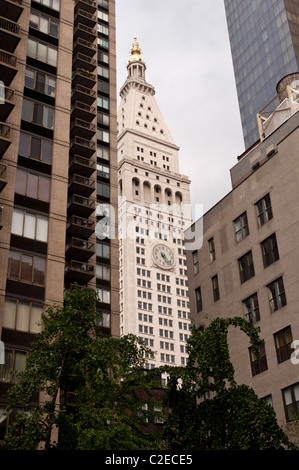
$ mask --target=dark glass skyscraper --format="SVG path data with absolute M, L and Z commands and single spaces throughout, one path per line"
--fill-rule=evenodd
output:
M 276 86 L 279 80 L 290 73 L 297 72 L 299 68 L 299 0 L 224 0 L 234 69 L 244 140 L 246 149 L 256 142 L 259 138 L 256 114 L 276 96 Z

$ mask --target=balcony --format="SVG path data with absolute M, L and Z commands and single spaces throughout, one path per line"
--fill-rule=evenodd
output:
M 75 12 L 74 23 L 77 24 L 82 24 L 90 28 L 94 28 L 96 26 L 97 22 L 97 17 L 95 13 L 90 13 L 85 11 L 85 10 L 78 8 Z
M 10 85 L 18 70 L 17 67 L 17 57 L 8 52 L 5 51 L 1 49 L 0 52 L 0 76 L 2 81 L 6 86 Z
M 68 234 L 76 237 L 89 238 L 95 231 L 95 221 L 73 215 L 68 221 L 67 226 L 67 232 Z
M 74 194 L 69 197 L 68 207 L 69 213 L 70 211 L 73 215 L 77 215 L 80 217 L 87 218 L 91 216 L 91 215 L 95 210 L 96 203 L 95 199 L 90 198 L 75 194 Z
M 77 68 L 73 73 L 72 78 L 72 82 L 73 86 L 80 85 L 89 88 L 93 88 L 96 83 L 96 74 L 90 71 L 86 70 L 82 68 Z
M 85 262 L 75 261 L 73 260 L 66 263 L 65 270 L 66 275 L 68 279 L 69 280 L 74 282 L 76 281 L 86 283 L 90 281 L 94 276 L 95 274 L 95 270 L 94 265 Z
M 4 189 L 7 184 L 6 173 L 6 168 L 7 168 L 5 164 L 0 163 L 0 193 Z
M 0 7 L 1 15 L 6 18 L 11 20 L 17 22 L 23 10 L 22 0 L 0 0 Z
M 76 101 L 73 105 L 71 109 L 72 116 L 72 120 L 78 118 L 87 122 L 90 122 L 95 118 L 96 114 L 96 108 L 93 106 L 88 105 L 82 102 Z
M 15 105 L 14 102 L 14 92 L 12 89 L 5 87 L 1 88 L 0 89 L 0 121 L 5 122 L 8 117 L 13 109 Z
M 95 191 L 95 180 L 93 180 L 83 176 L 75 174 L 71 176 L 70 180 L 69 189 L 71 193 L 73 193 L 88 197 Z
M 78 84 L 73 88 L 72 93 L 72 101 L 78 101 L 82 103 L 84 103 L 88 105 L 92 105 L 95 101 L 97 97 L 97 95 L 96 91 L 85 87 L 81 85 Z
M 66 246 L 66 254 L 72 259 L 77 259 L 81 261 L 86 261 L 91 258 L 91 257 L 95 252 L 95 246 L 94 242 L 90 242 L 90 241 L 72 237 Z
M 76 52 L 78 53 L 74 56 L 73 64 L 73 68 L 79 70 L 83 70 L 86 72 L 94 72 L 97 66 L 97 62 L 96 59 L 94 59 L 80 52 Z
M 96 167 L 96 165 L 95 161 L 82 157 L 78 155 L 73 155 L 70 160 L 70 172 L 73 174 L 79 174 L 86 177 L 90 177 L 95 171 Z
M 97 47 L 96 43 L 93 43 L 89 41 L 87 41 L 81 38 L 77 38 L 77 39 L 74 44 L 74 54 L 76 54 L 78 52 L 82 53 L 90 57 L 94 57 L 96 52 L 97 52 Z
M 11 143 L 10 137 L 10 126 L 9 126 L 2 122 L 0 122 L 0 158 L 1 158 Z
M 20 26 L 16 23 L 5 18 L 1 16 L 0 17 L 0 43 L 4 47 L 6 51 L 10 52 L 14 52 L 14 51 L 18 44 L 21 38 L 20 37 Z
M 72 155 L 77 154 L 84 157 L 89 158 L 94 154 L 96 147 L 95 142 L 94 142 L 75 136 L 71 141 L 71 151 Z
M 76 2 L 75 9 L 80 8 L 88 12 L 89 13 L 94 13 L 97 9 L 97 1 L 95 0 L 77 0 Z
M 75 41 L 79 38 L 83 39 L 87 41 L 92 42 L 96 39 L 97 35 L 97 31 L 96 27 L 92 28 L 81 23 L 78 23 L 74 29 L 74 41 Z
M 95 125 L 91 123 L 78 118 L 75 118 L 71 125 L 71 135 L 72 137 L 76 136 L 76 135 L 85 139 L 92 139 L 96 132 L 96 127 Z

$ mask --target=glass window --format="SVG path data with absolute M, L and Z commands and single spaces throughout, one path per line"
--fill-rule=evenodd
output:
M 24 230 L 24 237 L 28 238 L 35 239 L 35 232 L 36 218 L 35 214 L 32 214 L 27 212 L 25 217 Z
M 50 164 L 52 161 L 52 142 L 45 140 L 43 140 L 42 146 L 42 150 L 41 159 L 43 162 L 48 163 Z
M 31 12 L 30 15 L 30 20 L 29 25 L 31 28 L 38 29 L 39 23 L 39 15 L 33 12 Z
M 46 92 L 45 91 L 45 74 L 40 72 L 36 72 L 36 90 L 42 93 Z
M 37 45 L 37 52 L 36 59 L 39 60 L 43 62 L 47 62 L 47 46 L 45 44 L 39 43 Z
M 29 327 L 30 307 L 30 303 L 26 302 L 19 301 L 18 304 L 18 308 L 16 322 L 16 330 L 28 332 L 29 331 Z
M 28 134 L 20 133 L 19 149 L 19 153 L 20 155 L 29 156 L 30 141 L 30 137 Z
M 22 236 L 23 235 L 24 215 L 24 211 L 16 209 L 14 209 L 13 212 L 12 223 L 11 232 L 14 234 Z
M 34 174 L 30 173 L 28 173 L 28 178 L 27 190 L 26 195 L 33 198 L 37 198 L 38 192 L 38 176 Z
M 35 74 L 34 70 L 27 68 L 26 67 L 25 74 L 25 87 L 32 88 L 30 89 L 34 89 L 35 85 Z
M 23 119 L 27 121 L 31 121 L 32 120 L 33 108 L 33 102 L 26 99 L 23 99 L 22 115 L 22 119 Z
M 292 333 L 290 325 L 289 327 L 283 329 L 278 332 L 274 335 L 274 338 L 276 350 L 278 364 L 287 360 L 290 359 L 293 350 L 291 347 L 293 340 Z
M 50 188 L 50 179 L 45 177 L 40 176 L 39 181 L 39 199 L 49 202 Z
M 28 255 L 23 254 L 22 256 L 21 263 L 21 269 L 20 276 L 21 280 L 27 281 L 30 282 L 32 281 L 33 265 L 33 257 Z
M 48 128 L 51 129 L 53 129 L 54 125 L 54 109 L 46 106 L 44 106 L 44 110 L 43 125 Z
M 237 243 L 238 243 L 247 236 L 249 235 L 249 230 L 247 216 L 246 212 L 239 217 L 234 221 L 235 234 Z
M 11 329 L 15 329 L 16 320 L 16 316 L 17 304 L 15 300 L 9 299 L 5 299 L 3 317 L 3 327 Z
M 33 282 L 40 285 L 44 285 L 45 279 L 46 260 L 44 258 L 36 257 L 35 256 L 34 269 Z
M 57 63 L 57 50 L 50 47 L 48 47 L 48 64 L 56 67 Z
M 55 78 L 48 75 L 46 75 L 46 83 L 45 92 L 48 96 L 55 97 L 56 81 L 56 79 Z
M 33 137 L 31 139 L 31 148 L 30 157 L 35 159 L 40 160 L 41 144 L 41 139 Z
M 12 252 L 11 251 L 9 255 L 9 259 L 8 276 L 10 277 L 18 279 L 19 278 L 20 266 L 21 257 L 20 253 Z
M 243 306 L 243 310 L 244 312 L 245 318 L 253 324 L 259 321 L 260 320 L 260 316 L 258 298 L 256 293 L 246 299 L 242 302 Z
M 272 235 L 262 242 L 261 245 L 263 260 L 264 266 L 265 268 L 272 264 L 279 259 L 279 255 L 277 243 L 276 236 L 277 235 L 273 234 Z
M 36 58 L 37 50 L 37 42 L 31 39 L 28 39 L 27 51 L 27 55 L 30 57 Z
M 48 232 L 48 218 L 40 215 L 37 216 L 36 227 L 36 240 L 42 241 L 43 242 L 47 242 Z

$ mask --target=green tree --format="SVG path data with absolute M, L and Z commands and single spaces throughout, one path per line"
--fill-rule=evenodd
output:
M 70 450 L 80 449 L 85 450 L 101 449 L 110 450 L 148 449 L 157 448 L 161 445 L 157 434 L 142 432 L 149 418 L 143 409 L 145 403 L 151 402 L 154 385 L 148 375 L 144 375 L 142 367 L 148 350 L 132 335 L 121 338 L 103 337 L 97 324 L 96 293 L 90 289 L 75 289 L 66 294 L 63 305 L 48 305 L 42 317 L 42 332 L 37 335 L 31 346 L 26 363 L 26 371 L 16 374 L 15 381 L 8 394 L 9 401 L 8 412 L 18 411 L 5 440 L 5 446 L 10 449 L 33 450 L 40 448 Z M 33 406 L 32 398 L 39 390 L 41 399 L 38 406 Z M 66 405 L 65 397 L 68 391 L 74 399 L 73 405 Z M 53 442 L 53 436 L 58 429 L 58 439 Z
M 189 450 L 236 450 L 291 449 L 295 448 L 277 422 L 275 413 L 272 407 L 263 400 L 258 398 L 254 391 L 246 385 L 237 385 L 234 377 L 235 371 L 229 355 L 228 336 L 228 330 L 231 326 L 240 328 L 249 337 L 254 353 L 260 358 L 259 346 L 264 342 L 259 338 L 259 330 L 246 320 L 242 318 L 234 318 L 222 319 L 218 318 L 212 322 L 206 330 L 194 328 L 189 343 L 189 356 L 188 365 L 184 368 L 167 368 L 162 369 L 169 374 L 168 388 L 165 398 L 172 411 L 164 425 L 164 436 L 172 449 Z

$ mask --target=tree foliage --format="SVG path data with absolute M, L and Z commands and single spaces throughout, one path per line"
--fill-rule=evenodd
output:
M 278 424 L 273 408 L 263 400 L 258 398 L 254 391 L 246 385 L 237 385 L 234 377 L 235 371 L 229 355 L 228 336 L 228 329 L 232 326 L 240 329 L 249 337 L 254 353 L 260 358 L 259 346 L 264 343 L 259 336 L 259 330 L 244 318 L 215 319 L 206 330 L 194 328 L 189 343 L 189 358 L 188 365 L 184 368 L 165 368 L 169 375 L 168 389 L 165 398 L 172 410 L 164 426 L 164 436 L 172 449 L 189 450 L 236 450 L 291 449 L 295 448 Z
M 10 403 L 7 411 L 19 410 L 15 420 L 11 425 L 5 441 L 5 446 L 11 449 L 33 450 L 41 447 L 45 449 L 115 449 L 122 450 L 159 448 L 159 435 L 141 432 L 147 421 L 146 412 L 140 413 L 146 399 L 140 396 L 140 390 L 148 390 L 147 402 L 151 401 L 151 391 L 155 385 L 141 372 L 148 350 L 132 335 L 121 338 L 103 337 L 97 324 L 98 316 L 96 309 L 96 293 L 91 289 L 75 290 L 67 292 L 63 306 L 48 305 L 42 317 L 42 331 L 32 343 L 26 364 L 26 372 L 18 373 L 15 379 L 16 383 L 9 391 L 8 396 Z M 75 400 L 72 406 L 67 406 L 63 399 L 68 391 L 74 393 Z M 40 406 L 33 406 L 32 397 L 36 391 L 42 392 Z M 54 431 L 58 429 L 58 441 L 53 441 Z

